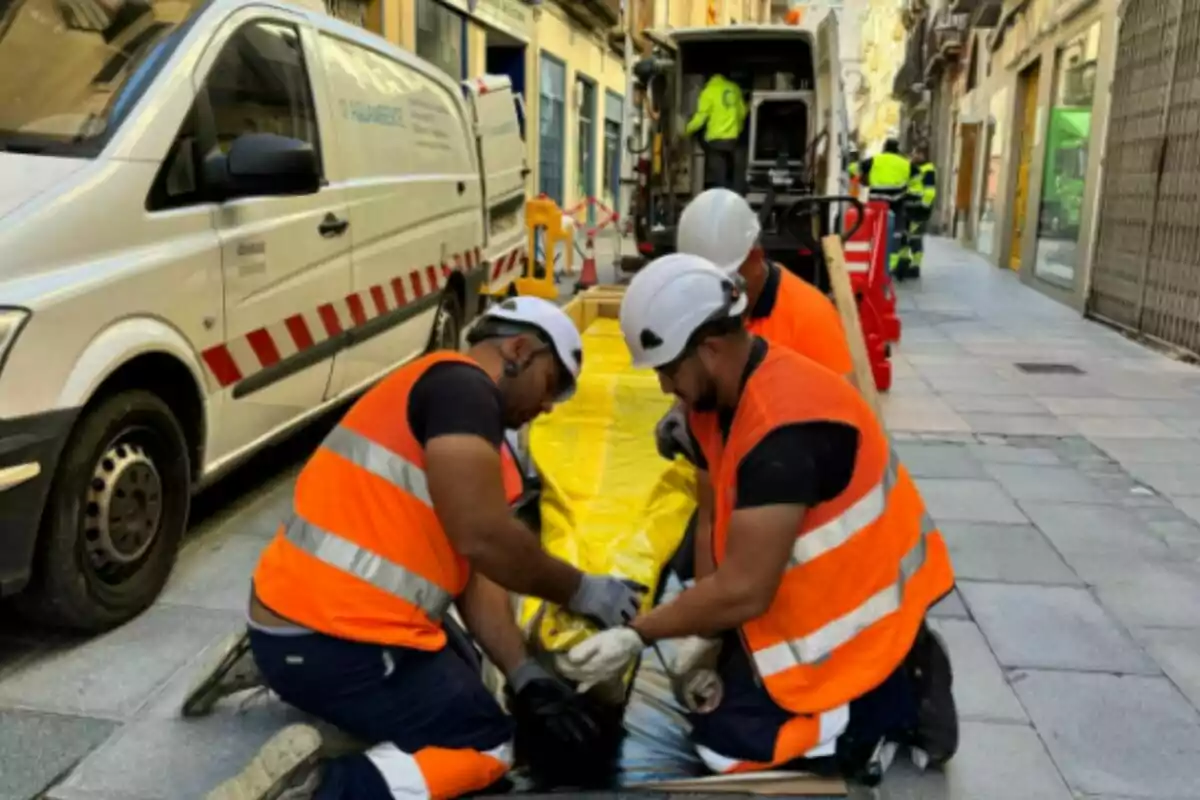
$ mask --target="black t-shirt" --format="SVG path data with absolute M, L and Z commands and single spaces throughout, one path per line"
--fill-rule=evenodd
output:
M 504 435 L 502 396 L 496 384 L 479 367 L 461 362 L 445 362 L 431 366 L 413 387 L 409 395 L 408 418 L 410 428 L 419 444 L 424 447 L 428 440 L 445 435 L 476 435 L 500 449 Z
M 737 473 L 736 508 L 741 509 L 775 505 L 800 505 L 811 507 L 831 500 L 845 490 L 852 478 L 859 445 L 859 433 L 854 427 L 843 423 L 818 421 L 783 426 L 766 435 L 740 462 Z M 743 379 L 743 385 L 765 357 L 768 347 L 765 340 L 757 339 Z M 698 454 L 697 468 L 708 471 L 708 465 L 696 439 L 690 432 L 694 452 Z M 719 424 L 726 439 L 732 422 L 732 413 L 726 411 L 720 414 Z

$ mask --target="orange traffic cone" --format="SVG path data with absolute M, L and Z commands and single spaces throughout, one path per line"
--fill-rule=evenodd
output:
M 581 291 L 595 286 L 598 282 L 598 278 L 594 247 L 594 237 L 589 233 L 586 244 L 586 251 L 584 260 L 581 268 L 580 277 L 576 285 L 576 292 Z

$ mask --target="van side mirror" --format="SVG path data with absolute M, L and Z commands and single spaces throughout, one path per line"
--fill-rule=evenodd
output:
M 287 196 L 313 194 L 320 190 L 321 178 L 316 153 L 311 144 L 300 140 L 268 133 L 246 133 L 235 139 L 226 155 L 215 149 L 206 157 L 204 166 L 206 187 L 212 200 L 219 202 L 245 197 Z

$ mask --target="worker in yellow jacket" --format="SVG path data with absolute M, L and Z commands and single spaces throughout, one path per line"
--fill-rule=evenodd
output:
M 926 148 L 919 146 L 913 151 L 911 176 L 908 183 L 904 214 L 906 225 L 904 244 L 900 252 L 895 273 L 898 278 L 919 277 L 923 258 L 923 242 L 937 197 L 937 167 L 929 160 Z
M 703 145 L 705 153 L 705 188 L 721 187 L 730 188 L 734 183 L 734 161 L 736 145 L 743 129 L 748 112 L 740 85 L 719 73 L 715 73 L 710 76 L 699 97 L 696 111 L 685 130 L 685 135 L 690 137 L 703 130 L 704 134 Z

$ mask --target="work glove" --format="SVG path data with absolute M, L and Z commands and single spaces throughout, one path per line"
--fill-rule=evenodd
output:
M 510 697 L 510 708 L 522 740 L 534 743 L 552 742 L 574 749 L 583 749 L 593 744 L 601 734 L 597 724 L 585 711 L 577 694 L 566 684 L 554 676 L 536 661 L 528 658 L 514 670 L 508 679 L 508 690 Z
M 694 464 L 699 460 L 694 451 L 691 438 L 688 432 L 686 413 L 681 404 L 676 403 L 657 424 L 655 430 L 655 437 L 658 453 L 666 460 L 673 461 L 676 455 L 682 455 L 690 462 Z
M 582 693 L 594 686 L 619 676 L 641 653 L 647 645 L 638 633 L 629 627 L 620 627 L 598 633 L 572 648 L 564 658 L 559 659 L 557 666 L 564 676 L 579 683 L 578 691 Z
M 715 661 L 715 657 L 721 646 L 721 639 L 712 639 L 696 636 L 690 636 L 673 642 L 674 657 L 670 669 L 675 675 L 684 676 L 698 669 L 712 666 Z
M 576 591 L 567 606 L 569 610 L 588 618 L 605 629 L 628 623 L 637 615 L 642 600 L 648 589 L 642 584 L 619 577 L 584 574 Z

